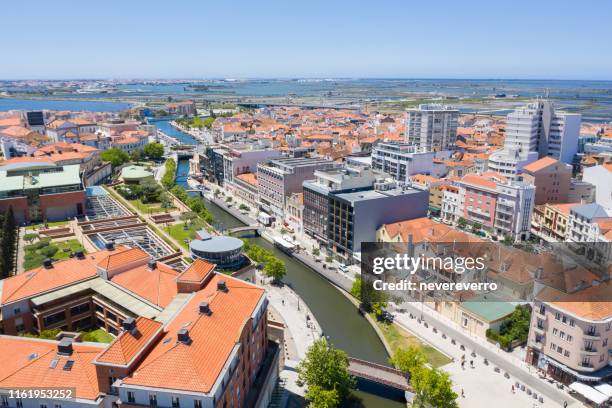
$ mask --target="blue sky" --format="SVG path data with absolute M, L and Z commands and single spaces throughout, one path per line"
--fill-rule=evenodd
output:
M 499 78 L 612 79 L 612 1 L 519 0 L 503 1 L 421 1 L 337 1 L 333 0 L 233 1 L 176 0 L 172 1 L 109 0 L 97 1 L 5 1 L 0 26 L 0 79 L 29 78 L 87 78 L 326 77 Z

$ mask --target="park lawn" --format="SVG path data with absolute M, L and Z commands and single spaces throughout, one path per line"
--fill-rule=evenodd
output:
M 134 200 L 129 200 L 127 201 L 136 208 L 143 214 L 153 214 L 158 213 L 169 212 L 175 210 L 175 207 L 166 208 L 162 208 L 160 203 L 150 203 L 144 204 L 139 198 Z
M 56 261 L 68 258 L 71 252 L 74 252 L 79 250 L 86 252 L 78 240 L 74 239 L 56 242 L 51 241 L 48 245 L 38 249 L 34 247 L 36 244 L 25 246 L 24 267 L 25 271 L 41 266 L 43 262 L 48 256 L 44 254 L 45 248 L 53 247 L 57 248 L 57 250 L 51 259 Z
M 46 223 L 49 228 L 57 227 L 60 226 L 65 225 L 69 223 L 69 221 L 65 220 L 63 221 L 56 221 L 48 222 Z M 40 223 L 36 224 L 33 224 L 25 227 L 26 230 L 31 230 L 38 229 L 36 230 L 45 229 L 45 223 Z
M 104 343 L 111 343 L 115 338 L 104 330 L 99 328 L 94 330 L 81 332 L 82 336 L 81 337 L 83 341 L 95 342 Z
M 190 241 L 195 238 L 195 233 L 205 227 L 204 221 L 199 218 L 195 218 L 191 223 L 187 230 L 184 229 L 185 222 L 179 222 L 179 223 L 163 227 L 164 231 L 166 231 L 169 235 L 180 243 L 184 248 L 188 248 L 189 242 L 185 242 L 185 240 Z
M 440 352 L 430 345 L 424 343 L 419 339 L 397 325 L 398 324 L 390 323 L 392 324 L 375 321 L 381 330 L 393 352 L 399 349 L 414 345 L 419 347 L 430 365 L 435 368 L 448 364 L 452 361 L 449 357 Z

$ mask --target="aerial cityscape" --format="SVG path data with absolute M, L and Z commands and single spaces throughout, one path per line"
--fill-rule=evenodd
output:
M 339 2 L 303 4 L 227 4 L 114 2 L 97 6 L 62 0 L 31 10 L 20 4 L 7 5 L 1 33 L 6 43 L 0 77 L 0 408 L 331 408 L 335 407 L 494 408 L 612 407 L 612 69 L 610 4 L 598 1 L 588 12 L 550 1 L 496 6 L 479 1 L 430 5 L 389 1 L 374 5 Z M 562 26 L 581 28 L 570 36 Z M 494 23 L 507 31 L 491 32 Z

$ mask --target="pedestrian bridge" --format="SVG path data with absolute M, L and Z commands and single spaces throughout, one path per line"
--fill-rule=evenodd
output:
M 229 235 L 233 235 L 240 234 L 246 232 L 250 232 L 257 236 L 261 235 L 260 234 L 260 226 L 256 224 L 252 225 L 250 225 L 237 227 L 229 229 L 227 231 Z
M 374 363 L 367 361 L 349 357 L 349 365 L 348 370 L 350 374 L 356 377 L 358 381 L 374 384 L 395 391 L 396 395 L 404 397 L 412 391 L 409 382 L 409 376 L 399 370 L 379 364 Z M 388 395 L 388 392 L 384 394 Z

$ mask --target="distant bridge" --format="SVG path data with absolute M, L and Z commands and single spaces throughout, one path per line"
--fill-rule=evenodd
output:
M 261 235 L 260 234 L 260 226 L 256 224 L 252 225 L 250 225 L 237 227 L 229 229 L 227 231 L 229 235 L 239 234 L 245 232 L 252 232 L 257 236 Z
M 367 361 L 349 357 L 349 365 L 348 369 L 349 373 L 358 379 L 367 383 L 372 383 L 387 389 L 391 389 L 397 398 L 406 398 L 406 395 L 412 393 L 412 389 L 409 383 L 409 376 L 399 370 L 379 364 L 374 363 Z M 388 395 L 389 391 L 383 391 L 380 393 Z

